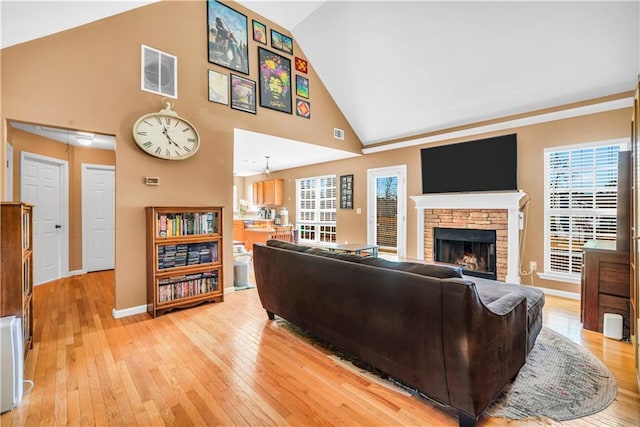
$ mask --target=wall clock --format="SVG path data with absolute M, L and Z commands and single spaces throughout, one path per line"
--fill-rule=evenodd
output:
M 145 153 L 158 158 L 170 160 L 182 160 L 193 156 L 200 147 L 200 138 L 195 126 L 172 110 L 173 103 L 166 101 L 165 108 L 160 111 L 143 115 L 136 121 L 133 127 L 133 136 L 136 143 Z

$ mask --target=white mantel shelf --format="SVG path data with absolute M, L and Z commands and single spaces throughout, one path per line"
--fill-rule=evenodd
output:
M 519 213 L 522 199 L 528 195 L 520 190 L 515 192 L 489 192 L 467 193 L 448 193 L 411 196 L 411 199 L 415 201 L 418 213 L 417 218 L 417 230 L 418 236 L 423 236 L 417 243 L 417 254 L 419 259 L 424 259 L 424 210 L 429 209 L 506 209 L 508 213 L 508 253 L 506 283 L 520 283 L 519 266 L 519 250 L 520 246 L 519 237 Z
M 516 192 L 486 192 L 474 193 L 447 193 L 410 196 L 416 203 L 416 209 L 514 209 L 519 209 L 521 199 L 526 196 L 526 193 L 520 191 Z

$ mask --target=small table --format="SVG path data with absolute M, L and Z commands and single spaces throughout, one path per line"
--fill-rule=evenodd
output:
M 363 244 L 353 243 L 351 244 L 335 244 L 327 245 L 326 249 L 333 252 L 339 251 L 340 252 L 354 253 L 360 255 L 364 251 L 371 251 L 372 257 L 378 257 L 378 245 L 368 244 Z

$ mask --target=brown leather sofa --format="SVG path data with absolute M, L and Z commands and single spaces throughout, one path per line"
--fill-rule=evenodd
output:
M 254 265 L 257 288 L 261 302 L 271 320 L 277 315 L 305 329 L 440 403 L 455 408 L 461 425 L 474 425 L 477 419 L 521 368 L 541 328 L 544 296 L 540 290 L 529 287 L 484 280 L 466 280 L 458 269 L 444 266 L 413 263 L 394 263 L 383 259 L 336 253 L 270 239 L 266 245 L 254 244 Z

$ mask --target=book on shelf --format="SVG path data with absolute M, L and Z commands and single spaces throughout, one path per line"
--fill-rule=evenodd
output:
M 218 271 L 212 271 L 208 272 L 198 273 L 176 276 L 169 278 L 158 279 L 158 302 L 169 302 L 174 300 L 196 296 L 218 290 Z

